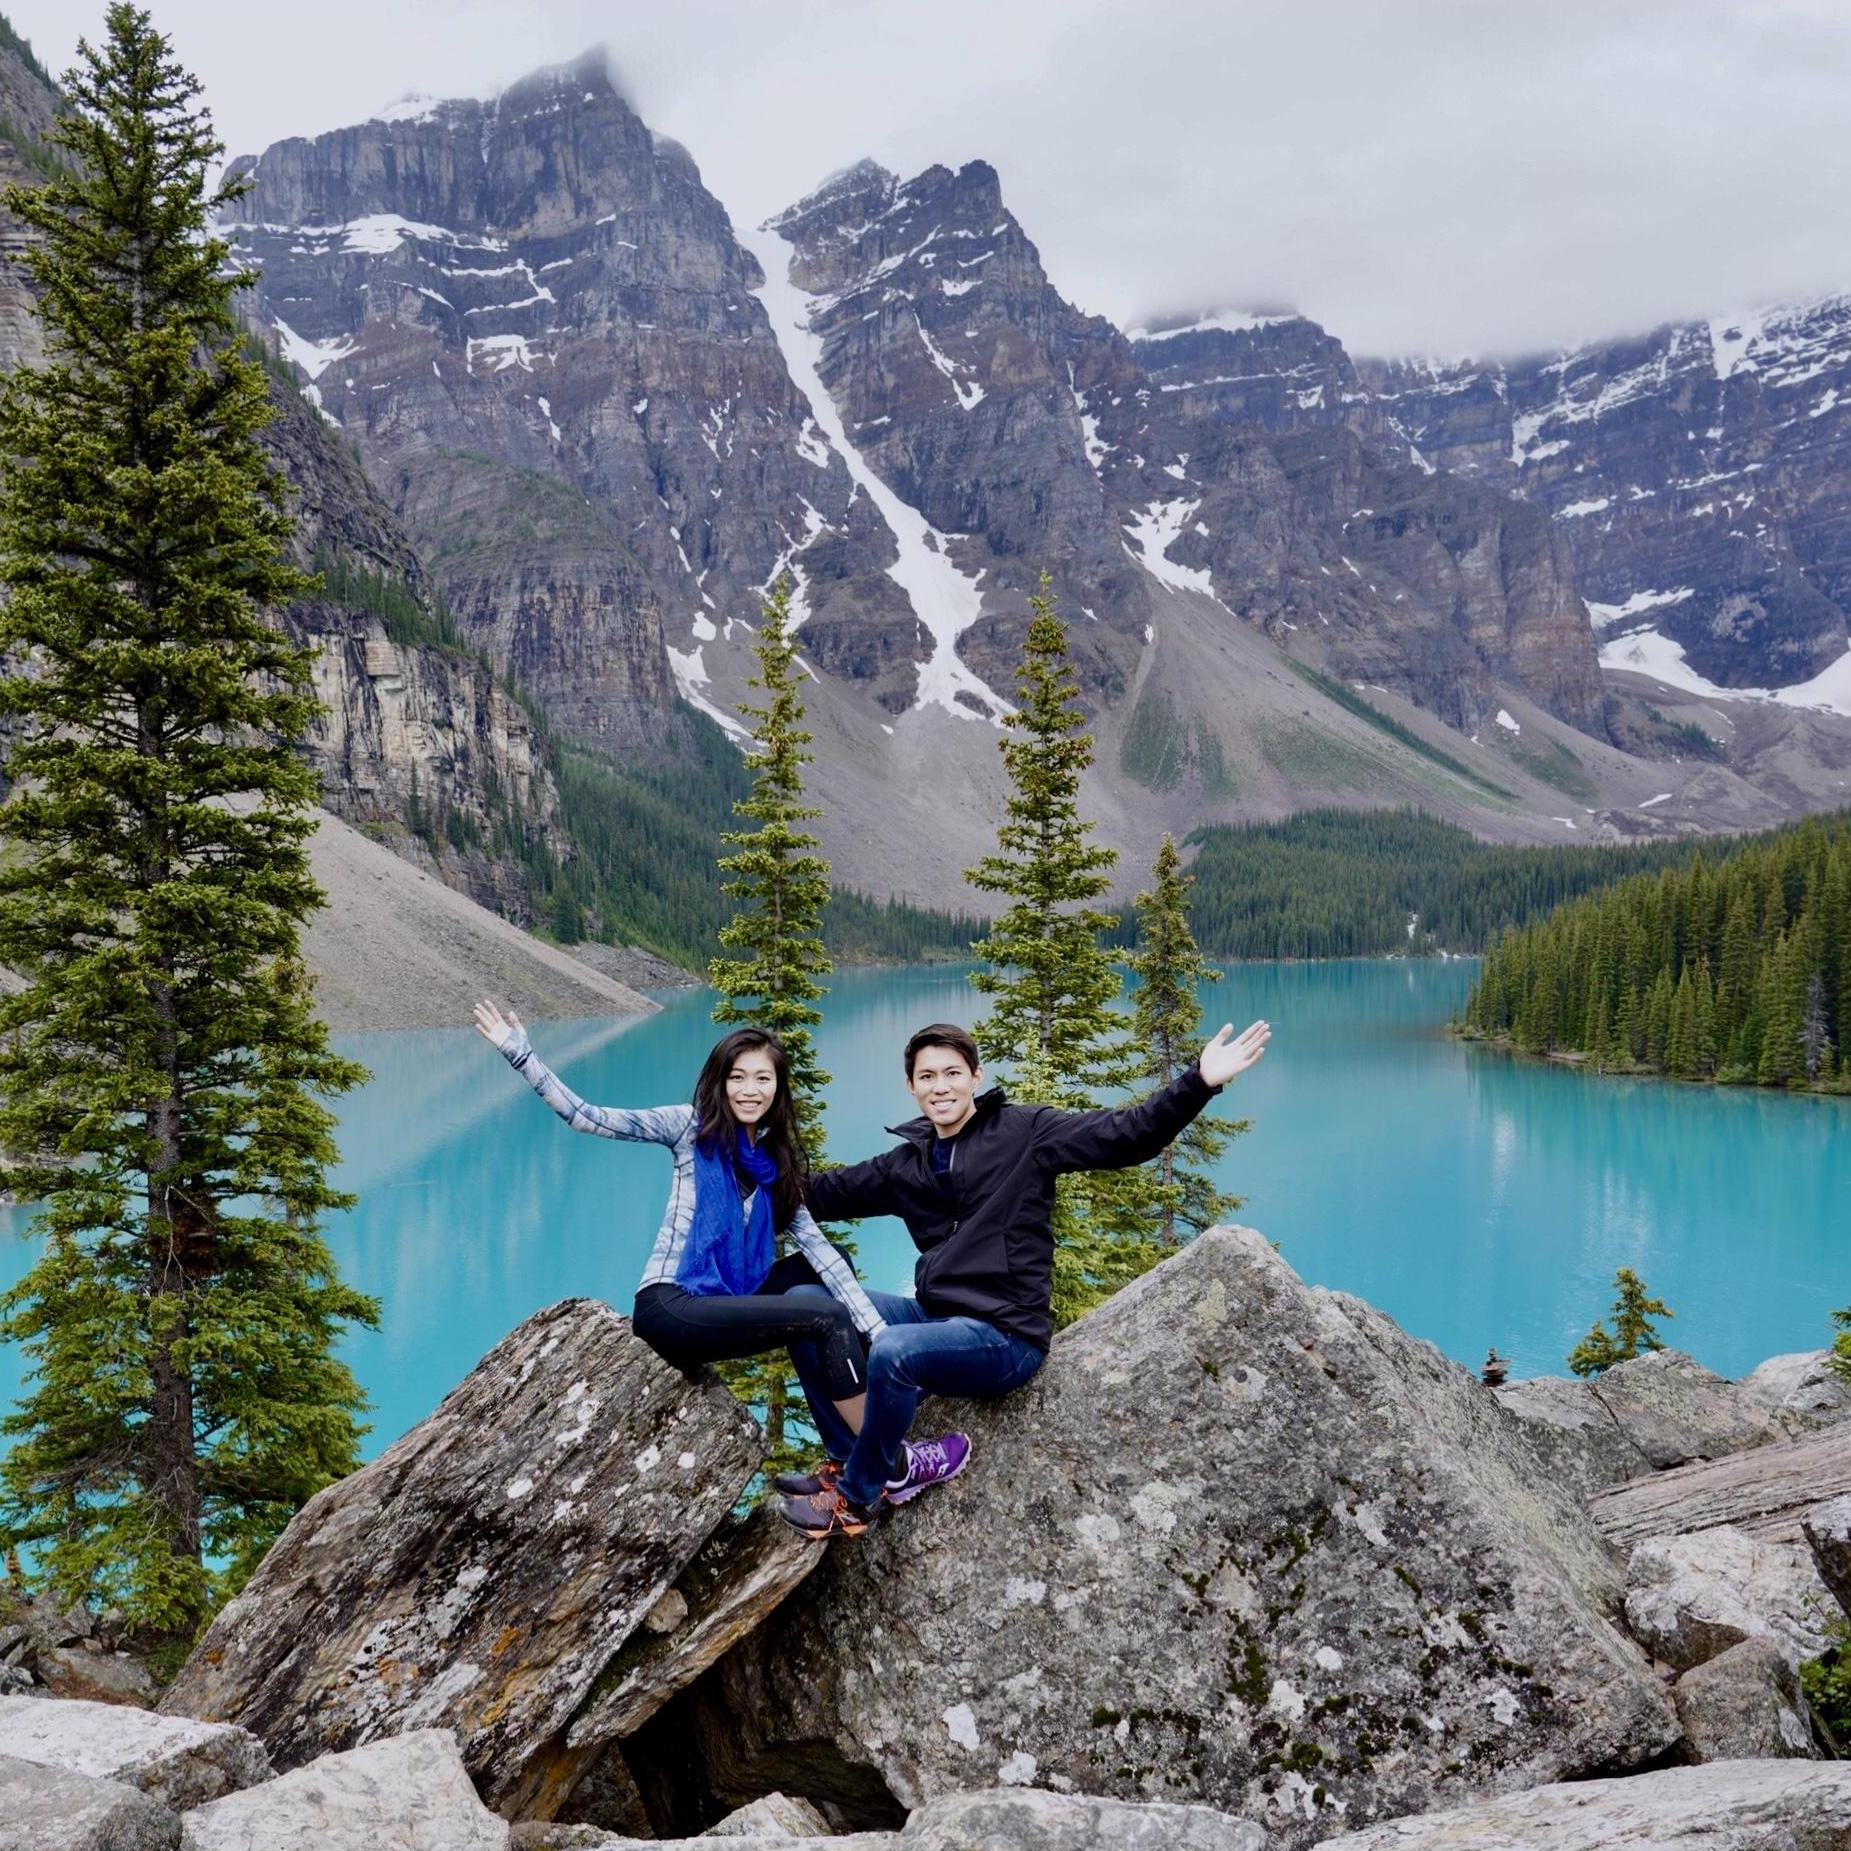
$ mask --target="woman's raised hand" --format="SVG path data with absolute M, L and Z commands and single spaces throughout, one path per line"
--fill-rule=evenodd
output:
M 520 1018 L 511 1011 L 504 1017 L 497 1005 L 491 1000 L 483 999 L 474 1005 L 475 1028 L 499 1050 L 504 1049 L 508 1042 L 521 1028 Z
M 1224 1085 L 1255 1064 L 1263 1054 L 1271 1033 L 1270 1025 L 1263 1020 L 1254 1022 L 1237 1038 L 1233 1037 L 1232 1024 L 1225 1024 L 1201 1052 L 1199 1066 L 1202 1078 L 1211 1086 Z

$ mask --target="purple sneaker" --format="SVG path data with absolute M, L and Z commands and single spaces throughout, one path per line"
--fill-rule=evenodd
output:
M 951 1432 L 941 1438 L 905 1443 L 907 1469 L 903 1478 L 889 1483 L 886 1489 L 886 1501 L 896 1506 L 910 1501 L 926 1489 L 957 1476 L 968 1462 L 973 1448 L 969 1436 L 960 1432 Z

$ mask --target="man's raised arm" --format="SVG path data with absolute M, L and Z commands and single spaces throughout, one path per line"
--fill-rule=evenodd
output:
M 1075 1112 L 1045 1110 L 1037 1136 L 1037 1149 L 1048 1167 L 1063 1171 L 1125 1168 L 1154 1159 L 1204 1108 L 1221 1088 L 1260 1059 L 1270 1035 L 1270 1025 L 1260 1020 L 1236 1038 L 1229 1023 L 1204 1048 L 1198 1062 L 1145 1099 L 1121 1108 Z

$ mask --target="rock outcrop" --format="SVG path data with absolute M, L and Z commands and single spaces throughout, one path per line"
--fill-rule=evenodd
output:
M 323 1757 L 272 1781 L 201 1807 L 186 1817 L 180 1851 L 389 1851 L 507 1851 L 509 1826 L 481 1804 L 448 1730 L 424 1729 Z
M 1817 1758 L 1808 1708 L 1796 1671 L 1776 1644 L 1767 1638 L 1748 1638 L 1682 1674 L 1672 1692 L 1685 1733 L 1685 1751 L 1698 1762 L 1750 1759 Z
M 1839 1851 L 1851 1838 L 1851 1766 L 1787 1761 L 1750 1760 L 1657 1771 L 1630 1778 L 1554 1784 L 1453 1810 L 1387 1824 L 1328 1841 L 1328 1851 L 1668 1851 Z
M 1643 1540 L 1631 1550 L 1624 1609 L 1632 1634 L 1659 1658 L 1682 1671 L 1704 1663 L 1745 1640 L 1758 1637 L 1774 1643 L 1792 1667 L 1818 1655 L 1826 1645 L 1825 1622 L 1832 1605 L 1806 1548 L 1799 1543 L 1767 1540 L 1722 1524 L 1692 1533 Z
M 1782 1440 L 1792 1430 L 1761 1398 L 1709 1371 L 1681 1352 L 1663 1349 L 1616 1365 L 1587 1381 L 1544 1376 L 1511 1383 L 1495 1391 L 1503 1405 L 1520 1418 L 1549 1468 L 1565 1473 L 1584 1494 L 1653 1472 Z
M 175 1811 L 184 1811 L 270 1779 L 272 1770 L 262 1743 L 244 1729 L 80 1700 L 0 1697 L 0 1755 L 130 1786 Z
M 1589 1501 L 1589 1512 L 1609 1539 L 1628 1551 L 1646 1538 L 1675 1536 L 1725 1524 L 1763 1539 L 1802 1544 L 1801 1526 L 1807 1512 L 1817 1505 L 1851 1492 L 1851 1429 L 1841 1426 L 1795 1441 L 1766 1446 L 1714 1460 L 1695 1462 L 1597 1492 Z
M 1517 1424 L 1475 1380 L 1356 1299 L 1307 1288 L 1257 1234 L 1221 1229 L 1205 1235 L 1059 1337 L 1042 1375 L 1008 1403 L 944 1411 L 975 1435 L 977 1464 L 961 1480 L 829 1559 L 762 1629 L 632 1741 L 630 1759 L 648 1791 L 651 1759 L 704 1757 L 719 1802 L 758 1779 L 840 1804 L 857 1767 L 909 1804 L 1000 1781 L 1128 1799 L 1193 1800 L 1248 1815 L 1289 1847 L 1365 1821 L 1546 1780 L 1636 1766 L 1677 1740 L 1679 1724 L 1649 1665 L 1609 1621 L 1621 1594 L 1617 1564 L 1571 1493 L 1539 1474 Z M 808 1757 L 817 1785 L 787 1784 Z
M 1824 1349 L 1780 1355 L 1766 1360 L 1739 1382 L 1742 1394 L 1797 1433 L 1851 1418 L 1851 1382 L 1833 1366 L 1833 1351 Z
M 31 1761 L 0 1755 L 0 1851 L 181 1851 L 181 1823 L 178 1815 L 137 1789 L 122 1782 L 91 1777 Z
M 511 1815 L 553 1817 L 594 1750 L 568 1750 L 565 1734 L 644 1620 L 737 1500 L 761 1457 L 756 1423 L 712 1378 L 694 1382 L 661 1362 L 631 1334 L 627 1321 L 596 1301 L 571 1300 L 534 1315 L 507 1337 L 432 1414 L 361 1471 L 320 1493 L 293 1520 L 243 1594 L 220 1614 L 162 1700 L 164 1713 L 238 1722 L 263 1740 L 279 1768 L 295 1768 L 319 1755 L 420 1728 L 451 1728 L 488 1800 Z

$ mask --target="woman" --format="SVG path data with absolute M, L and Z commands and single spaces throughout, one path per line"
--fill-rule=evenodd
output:
M 632 1328 L 663 1359 L 680 1368 L 759 1354 L 797 1341 L 816 1346 L 828 1395 L 856 1427 L 865 1386 L 865 1343 L 887 1328 L 840 1252 L 827 1240 L 802 1202 L 805 1172 L 782 1047 L 771 1033 L 751 1027 L 734 1030 L 717 1041 L 702 1067 L 691 1104 L 633 1110 L 587 1105 L 539 1060 L 519 1019 L 486 1000 L 475 1005 L 476 1028 L 572 1128 L 612 1138 L 661 1143 L 674 1154 L 675 1171 L 667 1209 L 636 1296 Z M 801 1254 L 776 1263 L 777 1233 L 788 1232 Z M 829 1293 L 785 1293 L 806 1280 L 819 1280 Z

